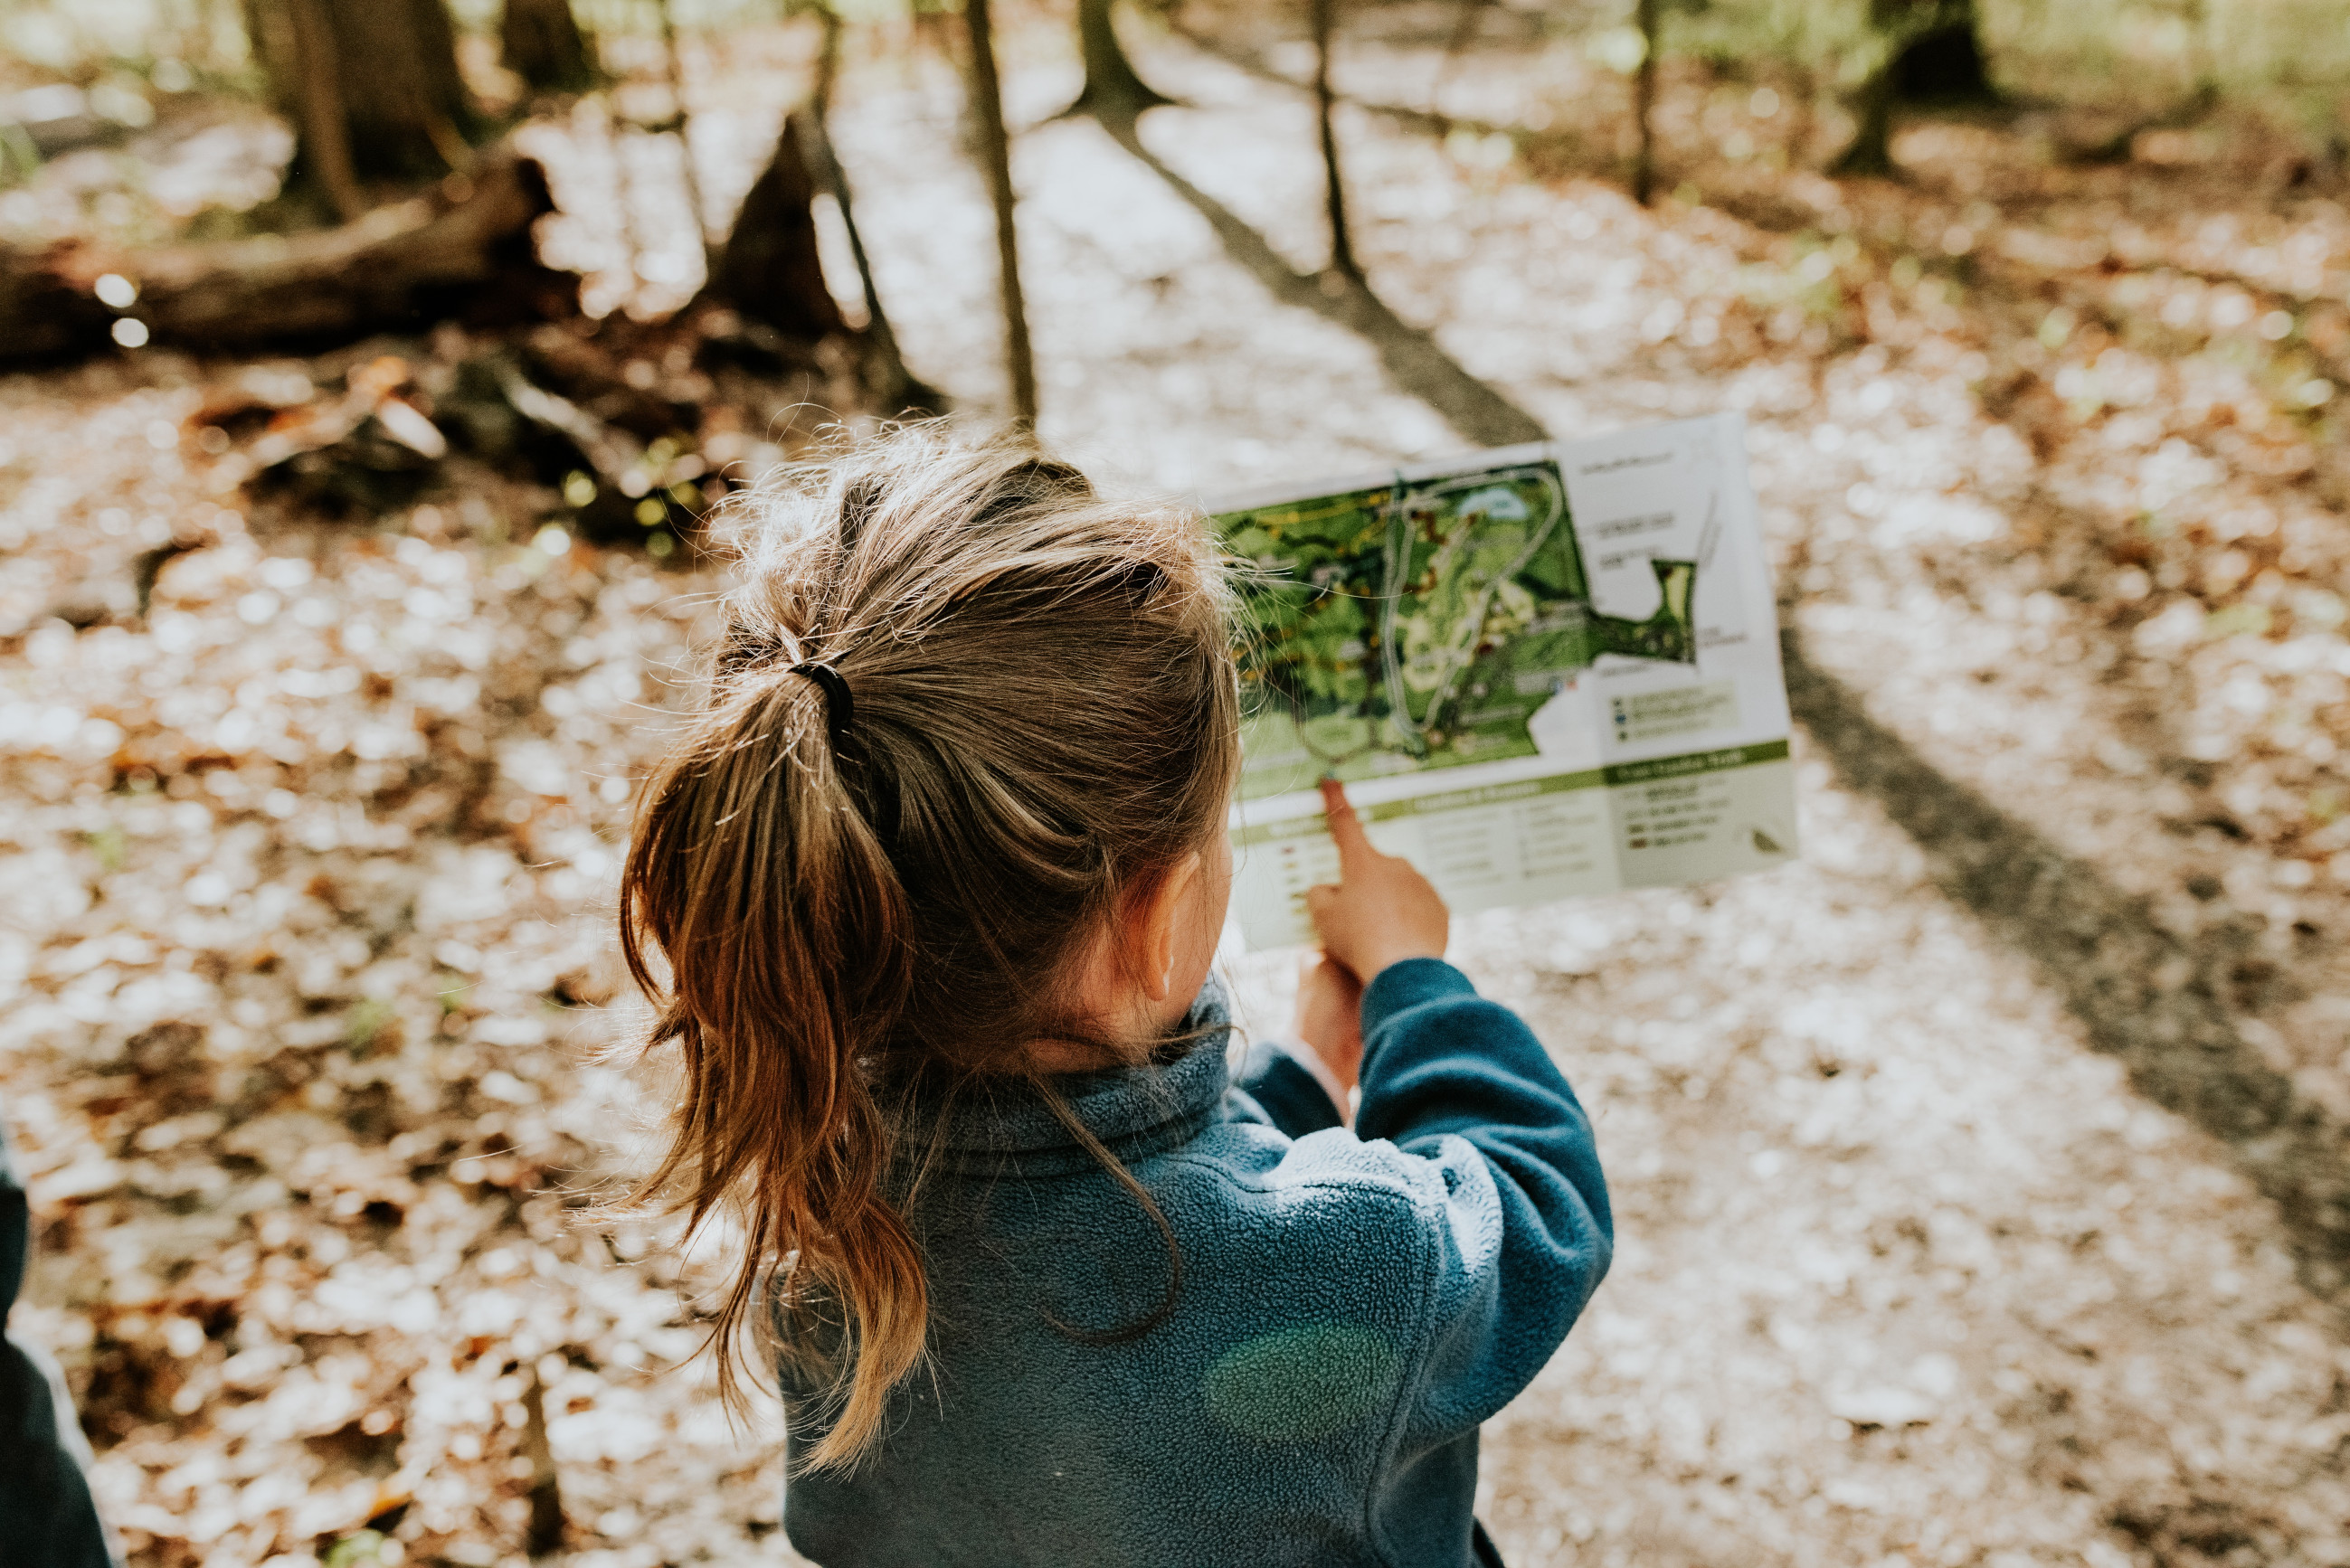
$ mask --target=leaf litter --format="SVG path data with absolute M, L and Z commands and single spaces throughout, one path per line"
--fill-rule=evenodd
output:
M 604 921 L 631 788 L 680 693 L 711 579 L 537 528 L 545 490 L 467 466 L 369 522 L 317 523 L 299 499 L 220 483 L 190 416 L 255 375 L 332 383 L 344 365 L 204 366 L 161 356 L 9 381 L 0 493 L 4 1080 L 38 1216 L 41 1269 L 18 1324 L 67 1362 L 99 1449 L 99 1491 L 143 1563 L 518 1560 L 551 1473 L 577 1563 L 778 1561 L 780 1474 L 772 1432 L 730 1433 L 695 1366 L 697 1265 L 655 1234 L 574 1222 L 658 1105 L 657 1086 L 595 1058 L 629 1028 Z M 2341 457 L 2333 398 L 2350 230 L 2335 198 L 2251 191 L 2238 170 L 2049 168 L 1991 130 L 1921 126 L 1901 140 L 1909 186 L 1838 185 L 1729 159 L 1689 171 L 1700 196 L 1646 214 L 1583 172 L 1342 117 L 1369 215 L 1357 243 L 1378 287 L 1467 363 L 1563 431 L 1730 405 L 1746 410 L 1783 593 L 1814 654 L 1927 759 L 2095 868 L 2201 955 L 2240 1033 L 2311 1103 L 2346 1114 L 2339 932 L 2350 852 Z M 1616 1179 L 1623 1247 L 1594 1311 L 1536 1386 L 1490 1428 L 1482 1507 L 1512 1562 L 2321 1563 L 2349 1561 L 2350 1375 L 2334 1281 L 2310 1272 L 2224 1144 L 2137 1097 L 2032 966 L 1941 892 L 1931 859 L 1804 746 L 1804 864 L 1770 878 L 1464 920 L 1456 950 L 1486 990 L 1525 1010 L 1586 1092 Z M 1343 331 L 1270 306 L 1192 216 L 1088 125 L 1037 128 L 1019 151 L 1050 440 L 1131 483 L 1191 488 L 1435 452 L 1458 442 Z M 983 198 L 951 160 L 952 97 L 894 66 L 847 97 L 837 135 L 899 334 L 922 373 L 977 405 L 995 398 Z M 1317 254 L 1311 134 L 1299 99 L 1170 44 L 1146 63 L 1196 107 L 1155 113 L 1145 139 L 1305 264 Z M 1231 963 L 1252 1026 L 1277 1028 L 1287 979 L 1277 959 Z M 1050 59 L 1012 78 L 1034 120 L 1075 86 Z M 1401 45 L 1356 62 L 1367 93 L 1418 58 Z M 764 143 L 746 130 L 725 156 L 745 182 Z M 1499 102 L 1509 60 L 1477 59 Z

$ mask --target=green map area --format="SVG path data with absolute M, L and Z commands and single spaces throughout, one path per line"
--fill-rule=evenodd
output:
M 1644 621 L 1596 613 L 1556 464 L 1537 461 L 1259 506 L 1217 516 L 1229 551 L 1240 560 L 1247 635 L 1242 662 L 1248 713 L 1241 795 L 1253 799 L 1309 787 L 1325 774 L 1353 780 L 1534 754 L 1528 721 L 1563 685 L 1605 653 L 1693 663 L 1695 562 L 1653 559 L 1660 606 Z

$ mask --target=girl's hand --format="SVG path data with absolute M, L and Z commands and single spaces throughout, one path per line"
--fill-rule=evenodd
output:
M 1310 888 L 1305 894 L 1307 908 L 1325 951 L 1367 985 L 1390 964 L 1417 957 L 1442 958 L 1449 936 L 1449 911 L 1430 883 L 1405 860 L 1381 853 L 1373 847 L 1337 781 L 1326 779 L 1321 785 L 1328 826 L 1340 855 L 1341 882 Z
M 1336 1103 L 1343 1116 L 1347 1110 L 1347 1096 L 1357 1085 L 1364 1046 L 1361 1033 L 1362 982 L 1350 971 L 1325 953 L 1309 956 L 1301 962 L 1295 1034 L 1328 1070 L 1340 1092 Z

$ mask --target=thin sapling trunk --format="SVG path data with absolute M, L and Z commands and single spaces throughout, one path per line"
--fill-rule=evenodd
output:
M 707 221 L 691 141 L 690 115 L 683 86 L 680 53 L 670 0 L 657 0 L 667 81 L 672 95 L 674 129 L 679 140 L 684 193 L 691 213 L 694 234 L 706 254 L 710 248 Z
M 1636 23 L 1642 43 L 1642 53 L 1635 79 L 1635 109 L 1638 140 L 1632 190 L 1637 202 L 1646 207 L 1651 201 L 1655 176 L 1655 139 L 1654 112 L 1659 59 L 1659 0 L 1637 0 Z
M 1015 198 L 1009 163 L 1009 150 L 987 0 L 965 0 L 964 13 L 970 45 L 970 100 L 981 158 L 989 182 L 995 213 L 1005 327 L 1006 359 L 1014 418 L 1032 427 L 1037 416 L 1037 387 L 1018 267 L 1014 211 Z
M 874 389 L 889 411 L 937 412 L 944 410 L 945 399 L 909 371 L 885 312 L 857 222 L 846 172 L 829 135 L 829 109 L 837 79 L 844 22 L 831 0 L 818 0 L 817 16 L 824 32 L 807 114 L 818 182 L 834 196 L 858 276 L 868 317 L 866 335 L 879 386 Z

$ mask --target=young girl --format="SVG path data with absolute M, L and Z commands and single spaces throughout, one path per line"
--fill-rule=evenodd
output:
M 1325 954 L 1304 981 L 1298 1054 L 1259 1044 L 1233 1076 L 1224 997 L 1209 975 L 1232 882 L 1225 822 L 1240 753 L 1232 606 L 1201 516 L 1098 500 L 1077 472 L 1010 445 L 965 445 L 916 428 L 765 490 L 751 504 L 710 701 L 648 787 L 622 888 L 623 941 L 684 1069 L 674 1142 L 653 1184 L 679 1183 L 695 1220 L 731 1209 L 749 1241 L 719 1317 L 723 1336 L 758 1318 L 777 1335 L 792 1465 L 784 1521 L 794 1547 L 826 1568 L 1364 1564 L 1451 1568 L 1499 1561 L 1471 1516 L 1479 1424 L 1523 1389 L 1555 1351 L 1608 1265 L 1611 1219 L 1586 1116 L 1533 1033 L 1444 962 L 1447 910 L 1417 872 L 1372 848 L 1336 785 L 1325 786 L 1343 880 L 1309 895 Z

